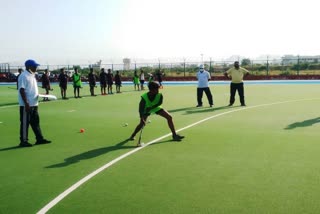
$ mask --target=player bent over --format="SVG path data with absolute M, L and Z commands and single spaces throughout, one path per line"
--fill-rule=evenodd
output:
M 159 91 L 160 86 L 158 82 L 152 81 L 148 84 L 149 92 L 142 94 L 139 106 L 140 122 L 135 129 L 130 138 L 130 140 L 134 140 L 135 135 L 141 130 L 146 123 L 148 116 L 155 113 L 165 118 L 172 133 L 172 137 L 174 141 L 181 141 L 184 137 L 177 134 L 175 130 L 173 120 L 171 115 L 165 110 L 161 107 L 161 105 L 163 101 L 163 96 Z

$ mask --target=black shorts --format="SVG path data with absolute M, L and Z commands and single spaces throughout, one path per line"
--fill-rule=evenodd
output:
M 158 115 L 159 114 L 165 110 L 161 109 L 156 112 L 154 113 Z M 147 117 L 151 115 L 152 114 L 148 113 L 143 115 L 145 116 L 146 117 Z
M 67 84 L 59 84 L 60 88 L 64 90 L 68 89 L 67 88 Z

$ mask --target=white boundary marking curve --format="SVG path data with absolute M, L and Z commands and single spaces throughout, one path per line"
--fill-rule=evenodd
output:
M 109 162 L 104 165 L 96 170 L 92 172 L 77 182 L 60 194 L 50 202 L 38 211 L 37 214 L 44 214 L 68 195 L 79 187 L 87 181 L 104 170 L 123 159 L 137 152 L 145 147 L 165 138 L 171 136 L 171 133 L 169 133 L 151 141 L 147 143 L 142 147 L 138 147 L 128 152 Z M 306 99 L 292 100 L 272 103 L 240 108 L 225 112 L 211 116 L 189 125 L 178 130 L 176 131 L 178 132 L 182 131 L 214 118 L 228 114 L 229 114 L 240 111 L 261 107 L 274 105 L 288 103 L 293 102 L 306 101 L 315 100 L 319 100 L 320 98 L 313 98 L 309 99 Z

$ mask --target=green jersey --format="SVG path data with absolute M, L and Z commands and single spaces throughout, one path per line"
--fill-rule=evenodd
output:
M 162 106 L 160 105 L 157 106 L 157 104 L 160 102 L 162 95 L 161 93 L 158 93 L 152 101 L 149 99 L 148 94 L 148 93 L 146 93 L 141 96 L 144 101 L 145 101 L 144 114 L 153 114 L 157 112 L 162 109 Z M 152 109 L 147 112 L 147 108 Z M 151 108 L 153 107 L 155 108 Z
M 79 87 L 81 87 L 81 75 L 79 74 L 74 73 L 73 76 L 73 85 Z

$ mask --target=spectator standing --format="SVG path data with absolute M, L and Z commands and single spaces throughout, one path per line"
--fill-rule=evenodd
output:
M 113 80 L 113 75 L 110 68 L 109 70 L 108 68 L 107 79 L 107 86 L 108 94 L 113 94 L 112 90 Z
M 140 90 L 140 86 L 139 75 L 138 77 L 137 72 L 135 69 L 133 79 L 134 89 L 134 90 L 138 90 L 139 91 Z
M 90 91 L 91 96 L 96 96 L 94 92 L 94 88 L 96 87 L 96 77 L 94 73 L 93 68 L 90 68 L 90 73 L 88 75 L 88 79 L 89 83 Z
M 198 105 L 195 107 L 202 107 L 203 103 L 202 102 L 203 93 L 204 91 L 206 95 L 210 106 L 211 108 L 213 105 L 213 100 L 211 92 L 209 86 L 209 81 L 211 78 L 210 74 L 209 72 L 205 70 L 203 65 L 200 65 L 199 70 L 197 74 L 198 85 L 197 88 L 197 101 Z
M 24 69 L 20 68 L 18 70 L 17 80 L 16 78 L 17 82 L 17 91 L 18 89 L 18 81 L 19 77 L 21 74 L 23 70 Z
M 240 67 L 239 63 L 240 62 L 236 61 L 234 63 L 234 68 L 231 68 L 227 71 L 226 71 L 224 75 L 228 78 L 231 78 L 230 89 L 230 98 L 228 107 L 233 105 L 235 101 L 235 96 L 237 90 L 239 95 L 241 106 L 246 106 L 245 101 L 244 93 L 244 89 L 243 78 L 248 75 L 249 75 L 249 71 L 244 68 Z
M 103 68 L 101 68 L 100 77 L 99 75 L 100 80 L 101 94 L 102 95 L 108 95 L 106 94 L 107 80 L 107 74 L 105 73 L 105 69 Z
M 78 68 L 74 68 L 75 72 L 72 76 L 74 91 L 74 97 L 77 98 L 81 98 L 80 93 L 80 88 L 82 87 L 81 76 L 78 72 Z
M 50 83 L 50 78 L 49 80 L 50 73 L 47 68 L 46 70 L 45 68 L 45 72 L 44 73 L 41 77 L 42 84 L 42 88 L 44 88 L 46 92 L 47 96 L 48 95 L 50 90 L 52 90 Z M 44 97 L 43 100 L 44 101 L 49 101 L 49 99 Z
M 116 72 L 115 78 L 116 92 L 117 93 L 121 93 L 120 89 L 122 84 L 121 77 L 121 76 L 118 70 Z
M 65 74 L 65 72 L 64 68 L 61 68 L 60 71 L 60 73 L 58 77 L 59 85 L 61 92 L 62 99 L 69 99 L 66 96 L 66 92 L 67 88 L 68 78 L 69 78 L 67 74 Z
M 163 87 L 162 83 L 162 79 L 163 73 L 161 71 L 161 69 L 157 69 L 159 70 L 156 72 L 157 81 L 159 82 L 160 88 L 161 90 Z
M 141 90 L 145 90 L 144 89 L 145 76 L 144 71 L 141 67 L 140 72 L 140 77 L 139 75 L 140 82 L 140 86 Z

